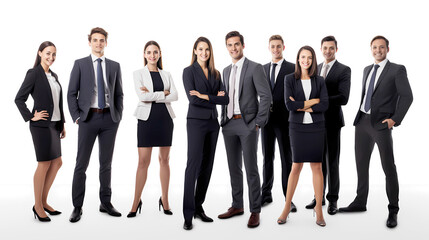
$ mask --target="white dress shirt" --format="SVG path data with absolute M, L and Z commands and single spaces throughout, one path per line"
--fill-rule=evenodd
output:
M 61 115 L 59 107 L 60 96 L 60 92 L 61 90 L 60 86 L 53 75 L 49 72 L 47 73 L 45 72 L 46 75 L 49 83 L 52 95 L 53 105 L 54 105 L 53 110 L 51 121 L 60 121 L 61 119 Z
M 367 95 L 367 91 L 371 77 L 373 73 L 374 69 L 374 67 L 373 67 L 370 72 L 366 81 L 365 88 L 365 93 L 360 110 L 361 111 L 367 114 L 369 114 L 371 113 L 371 109 L 367 110 L 369 111 L 367 113 L 364 108 Z M 379 63 L 377 64 L 380 66 L 377 70 L 377 71 L 374 83 L 374 90 L 380 76 L 388 60 L 386 59 Z M 375 62 L 374 65 L 376 64 Z
M 328 65 L 329 66 L 326 74 L 327 77 L 333 65 L 336 61 L 336 59 L 334 59 L 334 60 L 328 63 L 327 64 L 324 60 L 320 74 L 320 76 L 324 77 L 323 76 L 324 70 L 326 65 Z
M 235 86 L 231 86 L 232 82 L 232 69 L 230 75 L 229 82 L 230 86 L 229 87 L 230 91 L 233 90 L 235 90 L 234 95 L 234 115 L 240 115 L 241 113 L 240 107 L 239 104 L 239 94 L 240 78 L 243 65 L 245 59 L 244 55 L 241 59 L 234 64 L 231 65 L 236 65 L 237 67 L 235 82 Z
M 284 60 L 284 58 L 281 59 L 281 60 L 275 63 L 275 64 L 277 64 L 275 71 L 274 85 L 276 83 L 277 77 L 279 73 Z M 272 70 L 274 62 L 271 61 L 270 70 L 269 69 L 270 78 L 271 80 Z
M 97 108 L 98 110 L 98 86 L 97 81 L 98 83 L 97 74 L 98 63 L 97 59 L 99 58 L 91 53 L 92 62 L 93 62 L 95 81 L 94 86 L 94 94 L 92 97 L 90 106 L 92 107 L 90 108 Z M 106 59 L 104 55 L 100 57 L 102 59 L 101 64 L 103 73 L 103 77 L 105 89 L 105 108 L 109 108 L 109 100 L 108 102 L 109 96 L 109 90 L 107 82 L 106 71 L 106 65 L 105 61 Z
M 311 88 L 311 80 L 309 79 L 305 79 L 307 80 L 301 80 L 302 85 L 306 101 L 307 99 L 308 101 L 311 93 L 312 86 Z M 309 112 L 304 112 L 303 124 L 309 124 L 313 123 L 311 115 Z

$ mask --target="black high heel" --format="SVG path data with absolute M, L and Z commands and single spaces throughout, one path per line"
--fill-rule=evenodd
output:
M 159 200 L 159 212 L 161 208 L 162 207 L 164 214 L 169 215 L 173 215 L 173 214 L 169 208 L 168 210 L 164 209 L 164 208 L 162 200 L 162 197 L 160 197 Z
M 56 210 L 52 211 L 48 210 L 50 209 L 45 208 L 43 209 L 51 215 L 58 215 L 62 213 L 62 212 Z
M 32 210 L 34 214 L 35 220 L 37 215 L 38 220 L 42 222 L 49 222 L 52 220 L 48 217 L 40 217 L 36 211 L 34 205 L 32 209 Z
M 140 215 L 141 213 L 142 201 L 140 200 L 135 212 L 129 212 L 129 215 L 128 213 L 127 218 L 137 217 L 136 216 L 137 211 L 138 211 Z

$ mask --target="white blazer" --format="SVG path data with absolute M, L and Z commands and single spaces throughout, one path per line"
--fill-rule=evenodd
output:
M 133 73 L 134 78 L 135 90 L 139 99 L 139 102 L 135 111 L 134 116 L 139 119 L 146 121 L 149 117 L 151 109 L 152 102 L 161 103 L 165 103 L 167 109 L 172 119 L 176 117 L 171 106 L 170 102 L 178 100 L 178 94 L 173 81 L 170 73 L 164 70 L 158 69 L 164 86 L 164 90 L 170 91 L 169 95 L 165 97 L 164 91 L 153 91 L 153 84 L 151 75 L 149 70 L 146 65 L 143 69 L 138 70 Z M 150 92 L 144 92 L 139 88 L 146 87 Z

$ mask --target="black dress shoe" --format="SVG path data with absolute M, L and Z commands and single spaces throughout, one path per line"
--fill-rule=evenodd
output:
M 80 207 L 75 207 L 70 217 L 69 221 L 73 223 L 76 222 L 78 222 L 81 218 L 82 212 L 82 208 Z
M 304 207 L 307 209 L 314 209 L 314 208 L 316 205 L 316 201 L 314 198 L 309 204 Z M 325 206 L 325 199 L 323 198 L 322 202 L 322 206 Z
M 191 230 L 193 228 L 192 221 L 185 220 L 183 227 L 185 230 Z
M 328 208 L 327 210 L 328 214 L 333 215 L 335 215 L 338 211 L 337 202 L 329 202 Z
M 266 197 L 262 197 L 262 199 L 261 206 L 265 206 L 273 202 L 273 200 L 271 196 L 264 196 Z
M 291 207 L 290 212 L 297 212 L 297 209 L 294 203 L 292 201 L 291 203 Z
M 199 218 L 204 222 L 213 222 L 213 219 L 209 217 L 204 213 L 206 212 L 195 212 L 194 214 L 194 218 Z
M 366 207 L 367 206 L 362 206 L 352 203 L 347 207 L 345 207 L 339 208 L 339 212 L 363 212 L 367 210 Z
M 50 209 L 45 208 L 43 209 L 51 215 L 58 215 L 62 213 L 62 212 L 56 210 L 52 211 L 48 210 Z
M 110 202 L 108 203 L 101 203 L 100 206 L 99 211 L 102 212 L 106 213 L 112 216 L 119 217 L 121 216 L 121 213 L 116 210 Z
M 386 226 L 389 228 L 395 228 L 397 225 L 397 213 L 395 213 L 391 212 L 390 214 L 389 212 L 388 218 L 386 222 Z

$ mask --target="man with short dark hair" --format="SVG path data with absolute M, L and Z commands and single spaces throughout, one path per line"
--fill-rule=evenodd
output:
M 90 56 L 76 60 L 71 73 L 67 97 L 70 113 L 74 122 L 79 125 L 78 136 L 78 150 L 73 178 L 72 193 L 74 209 L 70 217 L 70 222 L 76 222 L 80 220 L 82 213 L 82 208 L 85 192 L 86 171 L 88 166 L 93 146 L 97 136 L 99 143 L 99 155 L 100 169 L 99 173 L 100 185 L 100 212 L 105 212 L 112 216 L 122 216 L 111 204 L 111 166 L 116 134 L 122 116 L 123 104 L 123 97 L 120 64 L 104 57 L 104 49 L 107 44 L 107 33 L 103 28 L 96 28 L 92 29 L 88 37 L 90 47 L 92 52 Z
M 261 208 L 261 195 L 260 180 L 257 162 L 257 153 L 259 128 L 264 126 L 268 119 L 268 114 L 271 101 L 271 92 L 262 65 L 249 60 L 243 56 L 244 42 L 243 36 L 237 30 L 226 34 L 226 46 L 232 59 L 232 64 L 225 68 L 223 72 L 223 79 L 226 90 L 229 96 L 229 104 L 226 106 L 222 106 L 222 117 L 221 122 L 224 138 L 231 181 L 232 193 L 233 200 L 232 205 L 227 212 L 219 215 L 220 220 L 243 214 L 243 183 L 242 162 L 244 161 L 249 192 L 250 211 L 251 213 L 247 226 L 251 228 L 258 227 L 260 222 L 259 215 Z
M 271 62 L 263 66 L 266 74 L 266 79 L 270 86 L 273 99 L 270 109 L 268 123 L 261 129 L 262 135 L 262 146 L 264 159 L 263 164 L 262 205 L 268 204 L 273 201 L 271 191 L 273 186 L 274 176 L 275 141 L 277 140 L 279 149 L 282 171 L 281 181 L 282 185 L 283 195 L 286 196 L 288 180 L 292 165 L 292 157 L 289 138 L 289 123 L 288 125 L 289 112 L 286 108 L 284 98 L 284 82 L 285 76 L 295 71 L 295 64 L 289 62 L 284 59 L 283 54 L 285 47 L 283 39 L 280 35 L 274 35 L 269 38 L 269 44 L 268 48 L 272 56 Z M 292 203 L 291 211 L 296 213 L 296 206 Z
M 386 178 L 386 190 L 389 203 L 388 207 L 389 213 L 386 223 L 386 227 L 393 228 L 397 226 L 397 214 L 399 210 L 399 186 L 396 168 L 394 160 L 392 133 L 393 126 L 399 126 L 406 114 L 413 100 L 412 91 L 407 76 L 405 66 L 389 62 L 386 55 L 389 51 L 389 42 L 384 36 L 375 36 L 371 42 L 371 48 L 372 54 L 375 60 L 375 64 L 368 66 L 364 69 L 363 80 L 363 84 L 360 107 L 354 122 L 355 128 L 355 153 L 358 178 L 357 191 L 357 195 L 353 202 L 347 207 L 338 209 L 341 212 L 361 212 L 366 211 L 366 207 L 369 189 L 369 163 L 375 142 L 379 148 L 381 162 Z
M 340 180 L 339 175 L 340 141 L 341 129 L 344 125 L 344 119 L 341 105 L 347 105 L 349 97 L 351 81 L 351 69 L 337 60 L 335 55 L 338 50 L 337 41 L 334 36 L 327 36 L 321 40 L 321 50 L 324 57 L 325 61 L 318 66 L 318 74 L 324 78 L 328 93 L 329 99 L 329 107 L 325 114 L 325 123 L 326 127 L 325 136 L 325 145 L 322 166 L 324 181 L 324 197 L 327 185 L 329 190 L 326 197 L 329 202 L 327 212 L 331 215 L 338 213 L 337 201 L 339 197 Z M 316 204 L 315 198 L 311 203 L 306 206 L 307 209 L 313 209 Z M 322 206 L 326 204 L 323 196 Z

